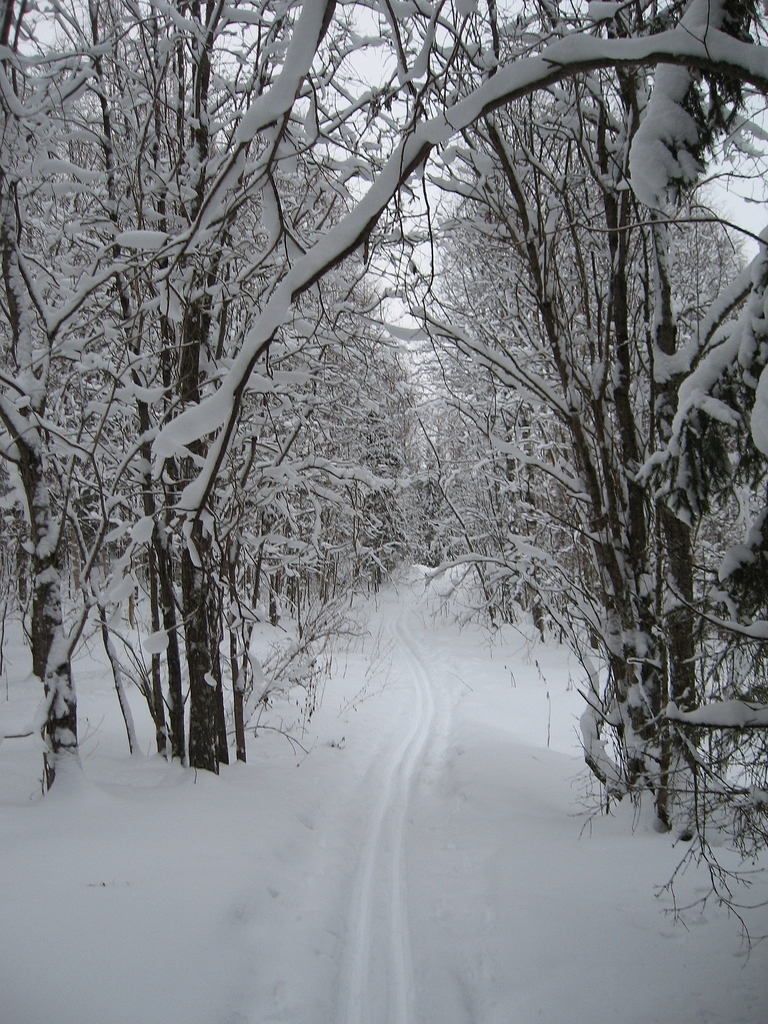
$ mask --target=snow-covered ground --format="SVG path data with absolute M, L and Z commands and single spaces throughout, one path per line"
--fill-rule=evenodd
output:
M 746 950 L 736 920 L 713 901 L 673 920 L 669 895 L 655 896 L 685 852 L 626 805 L 592 818 L 576 733 L 578 669 L 564 649 L 511 629 L 491 647 L 484 631 L 432 613 L 418 587 L 385 590 L 371 611 L 367 638 L 339 655 L 322 704 L 301 740 L 308 754 L 276 733 L 249 737 L 249 764 L 226 767 L 218 778 L 169 766 L 156 756 L 129 757 L 111 679 L 95 650 L 77 662 L 83 759 L 82 777 L 60 778 L 48 798 L 39 797 L 40 754 L 35 740 L 7 740 L 0 748 L 0 1024 L 529 1024 L 739 1024 L 768 1022 L 768 941 Z M 10 645 L 0 693 L 0 725 L 9 733 L 28 720 L 40 694 L 27 680 L 21 650 Z M 707 890 L 706 872 L 689 870 L 678 884 L 678 901 L 695 900 Z M 137 692 L 129 693 L 145 751 L 152 749 L 152 729 Z M 768 909 L 746 916 L 754 937 L 768 931 Z M 768 898 L 768 880 L 757 874 L 748 900 Z

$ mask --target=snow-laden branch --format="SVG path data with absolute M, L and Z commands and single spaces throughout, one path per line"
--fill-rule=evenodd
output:
M 699 129 L 693 116 L 685 107 L 685 101 L 693 82 L 690 68 L 665 61 L 656 70 L 653 91 L 630 152 L 630 168 L 633 191 L 648 208 L 664 209 L 672 183 L 693 183 L 697 178 L 701 169 L 694 154 L 699 140 Z M 708 42 L 710 32 L 722 28 L 725 6 L 723 0 L 692 0 L 680 21 L 678 31 L 690 32 Z
M 666 716 L 669 720 L 683 724 L 708 728 L 746 729 L 753 728 L 768 728 L 768 705 L 749 703 L 739 700 L 728 700 L 705 705 L 692 711 L 681 711 L 673 701 L 667 705 Z
M 545 474 L 562 486 L 574 502 L 589 502 L 590 498 L 584 483 L 579 477 L 557 465 L 551 465 L 542 459 L 529 455 L 517 445 L 491 433 L 488 437 L 493 448 L 502 454 L 512 457 L 521 465 L 535 469 Z
M 197 514 L 207 502 L 233 433 L 250 374 L 281 326 L 288 321 L 293 301 L 362 244 L 398 191 L 435 148 L 504 104 L 579 73 L 606 67 L 667 63 L 734 75 L 768 92 L 768 49 L 744 43 L 718 31 L 683 28 L 649 37 L 633 39 L 606 39 L 575 33 L 547 46 L 540 55 L 510 61 L 476 89 L 442 113 L 412 128 L 399 144 L 361 201 L 298 261 L 289 270 L 252 327 L 219 390 L 166 425 L 154 443 L 154 454 L 163 459 L 203 436 L 219 431 L 197 479 L 188 486 L 180 504 Z M 243 143 L 253 128 L 264 121 L 254 115 L 238 140 Z M 316 18 L 306 21 L 317 32 Z M 305 9 L 296 31 L 305 31 L 302 26 Z
M 199 214 L 196 230 L 204 233 L 222 214 L 222 203 L 227 189 L 234 187 L 243 173 L 248 149 L 255 138 L 270 125 L 277 124 L 289 114 L 299 94 L 335 8 L 335 0 L 305 0 L 290 43 L 286 52 L 283 70 L 269 89 L 256 98 L 240 122 L 234 136 L 232 154 L 210 189 Z
M 750 330 L 754 319 L 762 314 L 764 298 L 762 285 L 768 266 L 766 253 L 764 249 L 723 291 L 711 305 L 707 315 L 698 326 L 698 350 L 703 351 L 710 342 L 717 341 L 719 330 L 724 336 L 700 360 L 697 366 L 685 377 L 678 391 L 677 409 L 673 420 L 670 438 L 665 448 L 653 454 L 638 473 L 638 479 L 647 480 L 656 469 L 681 454 L 681 436 L 691 414 L 695 409 L 702 409 L 711 417 L 733 425 L 738 414 L 729 406 L 712 396 L 712 391 L 727 371 L 739 358 L 744 342 L 744 332 Z M 723 321 L 751 293 L 750 297 L 737 322 L 726 333 Z M 753 414 L 753 434 L 756 428 L 759 436 L 760 417 Z

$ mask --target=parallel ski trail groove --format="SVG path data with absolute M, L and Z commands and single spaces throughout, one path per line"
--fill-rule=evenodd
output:
M 414 685 L 416 700 L 407 732 L 392 753 L 381 778 L 381 788 L 372 816 L 358 871 L 350 917 L 352 938 L 347 962 L 345 1024 L 407 1024 L 413 1019 L 414 988 L 408 922 L 404 838 L 411 792 L 423 754 L 432 732 L 435 706 L 429 675 L 409 634 L 404 620 L 411 612 L 406 608 L 393 625 L 394 635 Z M 387 998 L 384 1006 L 370 1005 L 371 951 L 377 897 L 385 902 L 387 923 L 385 972 Z

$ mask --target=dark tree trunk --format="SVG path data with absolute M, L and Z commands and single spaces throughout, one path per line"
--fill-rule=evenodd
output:
M 161 667 L 160 653 L 153 653 L 151 657 L 151 688 L 153 703 L 153 718 L 155 726 L 157 752 L 162 755 L 168 757 L 168 731 L 165 719 L 165 708 L 162 690 Z M 157 557 L 154 545 L 150 545 L 148 552 L 151 625 L 154 634 L 160 631 L 160 613 L 158 591 Z
M 182 557 L 182 595 L 185 612 L 185 632 L 190 691 L 189 766 L 218 773 L 220 763 L 227 763 L 228 759 L 221 679 L 221 669 L 218 648 L 220 637 L 220 600 L 217 583 L 210 569 L 210 538 L 205 535 L 200 521 L 196 519 Z
M 664 681 L 664 703 L 672 699 L 682 710 L 692 710 L 696 704 L 695 656 L 694 633 L 692 538 L 690 527 L 678 517 L 668 503 L 660 501 L 658 505 L 667 571 L 664 590 L 666 666 L 666 677 Z M 657 314 L 656 345 L 665 356 L 675 355 L 677 344 L 677 329 L 672 300 L 672 289 L 667 261 L 666 228 L 655 223 L 653 232 L 660 308 Z M 668 722 L 661 725 L 660 750 L 660 783 L 657 795 L 657 812 L 660 820 L 669 828 L 672 823 L 672 793 L 674 789 L 674 777 L 680 763 L 688 757 L 687 749 L 675 749 Z M 663 384 L 656 396 L 656 426 L 661 443 L 666 444 L 670 438 L 680 379 L 673 376 Z
M 167 697 L 169 729 L 172 756 L 183 760 L 185 756 L 184 703 L 183 699 L 181 657 L 179 645 L 175 593 L 174 588 L 172 555 L 165 535 L 161 535 L 161 528 L 155 528 L 153 540 L 157 557 L 160 609 L 162 620 L 162 626 L 168 637 L 168 645 L 165 652 L 168 677 L 168 693 Z
M 246 763 L 246 744 L 244 718 L 244 672 L 237 654 L 237 644 L 234 630 L 230 630 L 230 659 L 233 682 L 233 706 L 236 748 L 236 757 L 238 761 Z
M 246 651 L 244 655 L 242 668 L 238 654 L 237 634 L 233 624 L 239 607 L 237 591 L 237 558 L 240 544 L 233 542 L 228 553 L 226 566 L 229 589 L 229 612 L 230 616 L 229 637 L 229 651 L 233 693 L 233 707 L 237 761 L 246 762 L 246 747 L 244 717 L 245 660 Z M 247 634 L 241 620 L 240 627 L 244 640 Z

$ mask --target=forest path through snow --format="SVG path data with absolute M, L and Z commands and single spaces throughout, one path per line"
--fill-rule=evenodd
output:
M 684 913 L 684 925 L 672 922 L 669 897 L 654 898 L 685 852 L 626 804 L 590 819 L 583 763 L 575 730 L 582 703 L 576 690 L 578 668 L 565 650 L 524 626 L 495 635 L 447 616 L 420 574 L 358 608 L 367 625 L 349 651 L 339 649 L 323 700 L 297 745 L 275 731 L 248 737 L 248 765 L 234 764 L 215 777 L 169 765 L 156 756 L 129 757 L 112 684 L 95 642 L 85 648 L 75 667 L 83 738 L 81 777 L 63 779 L 43 801 L 39 796 L 40 751 L 36 740 L 5 741 L 0 750 L 0 1024 L 424 1024 L 768 1024 L 768 941 L 745 953 L 736 923 L 716 901 Z M 39 699 L 20 646 L 7 648 L 7 696 L 0 706 L 0 726 L 11 732 L 30 718 Z M 692 869 L 679 881 L 680 904 L 706 894 L 706 871 Z M 152 724 L 135 691 L 129 693 L 145 752 L 152 749 Z M 768 897 L 765 875 L 756 875 L 752 892 L 736 891 L 754 903 Z M 748 917 L 754 935 L 768 933 L 768 912 L 763 908 Z M 727 867 L 739 862 L 720 848 Z
M 380 779 L 380 790 L 371 818 L 354 885 L 354 895 L 349 914 L 349 946 L 346 952 L 341 989 L 345 997 L 345 1013 L 338 1018 L 348 1024 L 382 1024 L 388 1021 L 409 1024 L 413 1019 L 414 988 L 409 931 L 404 840 L 413 784 L 433 728 L 435 702 L 431 675 L 411 635 L 408 623 L 414 613 L 407 608 L 388 624 L 396 643 L 395 652 L 404 663 L 413 685 L 413 706 L 402 739 L 386 757 Z

